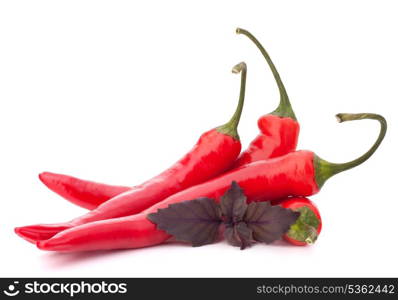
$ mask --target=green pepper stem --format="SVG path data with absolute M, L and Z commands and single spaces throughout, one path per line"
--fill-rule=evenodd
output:
M 336 174 L 347 170 L 355 167 L 361 164 L 367 160 L 372 156 L 379 146 L 383 140 L 385 136 L 387 129 L 387 123 L 384 117 L 378 114 L 366 113 L 351 114 L 345 113 L 341 113 L 336 115 L 339 122 L 343 122 L 347 121 L 369 119 L 377 120 L 381 125 L 379 134 L 377 139 L 370 149 L 365 153 L 361 156 L 351 161 L 344 163 L 332 163 L 315 156 L 314 160 L 315 170 L 315 176 L 318 187 L 321 188 L 325 181 Z
M 232 72 L 236 74 L 241 73 L 241 83 L 240 88 L 239 101 L 235 112 L 229 122 L 217 128 L 218 131 L 224 134 L 232 136 L 234 139 L 239 140 L 239 137 L 237 129 L 239 123 L 243 108 L 245 96 L 246 81 L 247 71 L 247 66 L 245 62 L 241 62 L 233 67 Z
M 269 55 L 265 49 L 261 44 L 251 33 L 246 30 L 237 27 L 236 32 L 238 34 L 242 34 L 248 37 L 257 47 L 261 52 L 268 64 L 272 72 L 278 86 L 280 94 L 280 102 L 278 106 L 271 114 L 276 115 L 282 117 L 288 117 L 292 119 L 297 120 L 291 105 L 290 101 L 283 83 L 277 70 Z
M 305 243 L 309 245 L 313 245 L 317 239 L 318 237 L 318 233 L 315 227 L 308 225 L 306 226 L 307 232 L 307 236 L 304 241 Z
M 320 224 L 320 220 L 314 212 L 309 206 L 304 205 L 304 206 L 299 207 L 292 210 L 299 212 L 300 214 L 299 218 L 296 221 L 289 229 L 287 236 L 293 240 L 301 242 L 308 244 L 314 244 L 318 237 L 318 233 L 317 229 L 319 228 Z

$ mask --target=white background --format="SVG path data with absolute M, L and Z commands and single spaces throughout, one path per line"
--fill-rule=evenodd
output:
M 398 276 L 397 218 L 398 210 L 396 175 L 398 78 L 397 1 L 189 1 L 85 1 L 2 1 L 0 5 L 0 179 L 1 189 L 0 212 L 0 276 Z M 235 108 L 239 87 L 239 76 L 230 74 L 231 67 L 244 59 L 248 65 L 247 98 L 239 130 L 244 147 L 257 134 L 256 119 L 276 108 L 279 97 L 273 78 L 261 55 L 246 37 L 233 34 L 237 26 L 250 30 L 266 47 L 280 72 L 301 125 L 300 148 L 311 149 L 325 159 L 338 162 L 350 160 L 367 150 L 378 134 L 379 126 L 375 121 L 362 121 L 338 124 L 333 115 L 339 112 L 375 112 L 383 114 L 389 122 L 389 130 L 384 142 L 374 156 L 362 166 L 335 177 L 326 183 L 322 191 L 312 198 L 319 206 L 324 222 L 323 232 L 313 247 L 293 247 L 281 242 L 268 246 L 258 244 L 244 251 L 221 243 L 198 248 L 180 245 L 164 245 L 145 249 L 75 254 L 44 253 L 13 234 L 13 227 L 35 223 L 65 221 L 86 212 L 47 190 L 37 179 L 38 172 L 52 171 L 108 183 L 132 185 L 142 182 L 169 166 L 191 148 L 202 132 L 227 121 Z

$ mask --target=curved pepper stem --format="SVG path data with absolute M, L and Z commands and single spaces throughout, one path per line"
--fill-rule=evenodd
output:
M 387 129 L 387 123 L 384 117 L 378 114 L 366 113 L 351 114 L 345 113 L 341 113 L 336 115 L 339 122 L 343 122 L 347 121 L 369 119 L 377 120 L 381 124 L 379 135 L 377 139 L 373 145 L 366 153 L 354 160 L 344 163 L 332 163 L 324 160 L 315 155 L 314 161 L 315 171 L 315 177 L 318 187 L 321 188 L 325 181 L 334 175 L 347 170 L 355 167 L 361 164 L 370 158 L 377 149 L 383 140 L 385 136 Z
M 236 74 L 241 73 L 241 80 L 239 100 L 236 110 L 229 122 L 221 126 L 217 127 L 217 131 L 224 134 L 232 136 L 234 139 L 239 140 L 239 137 L 237 129 L 240 119 L 243 108 L 244 103 L 246 83 L 247 67 L 245 62 L 241 62 L 233 67 L 232 72 Z
M 251 33 L 246 30 L 237 27 L 236 32 L 238 34 L 242 34 L 248 37 L 257 47 L 261 52 L 268 64 L 272 72 L 278 86 L 280 94 L 280 101 L 279 105 L 276 110 L 275 110 L 270 114 L 276 115 L 282 117 L 288 117 L 294 120 L 297 120 L 291 105 L 290 101 L 283 83 L 278 72 L 269 55 L 261 44 Z

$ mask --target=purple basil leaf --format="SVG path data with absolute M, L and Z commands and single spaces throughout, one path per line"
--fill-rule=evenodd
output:
M 225 218 L 225 223 L 230 224 L 238 223 L 242 220 L 247 208 L 246 197 L 243 192 L 239 185 L 234 181 L 233 181 L 230 188 L 226 192 L 221 198 L 220 205 L 221 203 L 221 209 L 222 213 Z
M 253 230 L 253 239 L 260 242 L 270 243 L 281 238 L 297 220 L 300 214 L 299 212 L 294 212 L 293 210 L 284 208 L 280 206 L 271 206 L 269 202 L 254 202 L 249 204 L 245 215 L 244 220 L 249 228 Z
M 242 222 L 240 222 L 234 225 L 227 225 L 224 232 L 224 236 L 228 243 L 234 246 L 240 247 L 241 249 L 242 250 L 249 246 L 253 243 L 253 233 L 252 229 L 249 228 L 246 223 Z
M 156 213 L 148 214 L 148 219 L 157 225 L 157 228 L 161 229 L 174 236 L 177 240 L 189 242 L 194 246 L 199 246 L 212 243 L 218 239 L 218 228 L 222 221 L 221 216 L 221 212 L 218 204 L 213 199 L 207 198 L 199 198 L 193 200 L 172 204 L 164 209 L 159 209 Z

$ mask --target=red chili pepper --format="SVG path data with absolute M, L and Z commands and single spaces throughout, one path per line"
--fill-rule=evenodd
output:
M 51 190 L 64 198 L 77 205 L 90 210 L 94 209 L 104 202 L 110 199 L 131 189 L 131 187 L 109 185 L 81 179 L 66 175 L 48 172 L 39 173 L 39 179 Z
M 285 88 L 278 72 L 270 57 L 262 45 L 252 34 L 245 30 L 238 28 L 236 33 L 246 35 L 259 49 L 266 60 L 272 72 L 278 86 L 280 94 L 280 102 L 278 108 L 271 113 L 259 118 L 258 122 L 258 126 L 261 132 L 250 144 L 247 150 L 242 153 L 234 164 L 232 169 L 255 161 L 267 159 L 284 155 L 295 150 L 297 145 L 298 137 L 300 128 L 293 111 Z M 130 189 L 129 187 L 108 185 L 80 179 L 66 175 L 45 172 L 39 175 L 40 180 L 50 189 L 75 204 L 90 210 L 95 208 L 104 202 Z
M 155 212 L 159 209 L 167 207 L 171 204 L 201 197 L 208 197 L 219 201 L 221 197 L 229 187 L 232 181 L 236 181 L 243 190 L 248 201 L 270 201 L 282 198 L 313 195 L 319 191 L 327 179 L 338 173 L 360 165 L 374 153 L 384 138 L 388 124 L 382 116 L 374 114 L 339 114 L 338 117 L 342 123 L 349 120 L 374 119 L 379 121 L 381 125 L 380 133 L 375 143 L 365 154 L 354 160 L 346 163 L 338 164 L 328 162 L 320 158 L 311 151 L 295 151 L 284 156 L 264 161 L 256 162 L 231 171 L 207 182 L 192 187 L 175 194 L 160 202 L 139 214 L 125 217 L 94 222 L 82 225 L 60 232 L 50 239 L 36 242 L 39 249 L 54 251 L 79 251 L 145 247 L 162 243 L 171 236 L 155 227 L 157 226 L 147 219 L 147 215 Z
M 131 190 L 108 201 L 99 206 L 94 210 L 85 215 L 66 224 L 47 225 L 36 225 L 17 228 L 14 230 L 17 234 L 29 241 L 35 242 L 36 240 L 49 238 L 61 230 L 77 225 L 99 220 L 125 216 L 138 213 L 173 194 L 192 186 L 203 182 L 220 174 L 229 169 L 240 153 L 241 145 L 237 129 L 243 107 L 245 93 L 246 77 L 246 64 L 242 62 L 234 67 L 233 72 L 237 73 L 241 72 L 241 81 L 239 101 L 236 111 L 229 122 L 221 126 L 204 133 L 191 151 L 171 167 L 159 175 L 144 183 L 131 189 Z
M 259 41 L 249 32 L 243 29 L 239 28 L 235 32 L 246 35 L 259 49 L 270 67 L 279 89 L 280 95 L 280 103 L 276 110 L 269 114 L 260 117 L 258 121 L 258 126 L 261 132 L 250 144 L 247 150 L 243 151 L 235 163 L 234 168 L 256 161 L 282 156 L 295 150 L 297 145 L 299 132 L 300 128 L 293 110 L 288 96 L 279 74 L 269 55 Z
M 278 205 L 287 208 L 300 212 L 300 216 L 294 225 L 292 225 L 290 229 L 283 237 L 286 241 L 294 245 L 301 246 L 309 245 L 314 243 L 317 239 L 321 231 L 322 227 L 322 220 L 318 209 L 314 203 L 307 198 L 301 197 L 295 197 L 291 198 L 285 199 L 278 201 Z

